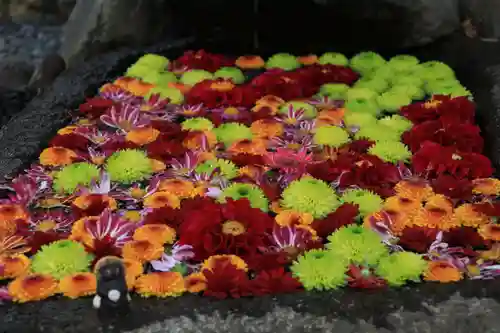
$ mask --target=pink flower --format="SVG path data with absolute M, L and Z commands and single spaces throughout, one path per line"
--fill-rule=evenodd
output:
M 305 110 L 301 108 L 296 109 L 293 105 L 289 105 L 289 106 L 286 113 L 280 117 L 276 117 L 275 119 L 285 124 L 285 125 L 294 126 L 298 126 L 300 123 L 304 118 L 305 114 Z
M 174 244 L 170 252 L 170 254 L 164 253 L 159 260 L 154 260 L 150 262 L 154 270 L 166 272 L 171 270 L 177 265 L 181 263 L 194 257 L 194 253 L 192 250 L 192 246 L 188 245 L 184 245 Z
M 39 212 L 32 215 L 29 221 L 28 228 L 33 232 L 39 231 L 42 232 L 47 232 L 51 231 L 59 233 L 69 233 L 73 225 L 75 218 L 72 214 L 67 213 L 61 209 L 56 210 L 52 210 L 43 212 Z
M 140 99 L 136 96 L 129 92 L 123 89 L 116 86 L 112 86 L 114 87 L 109 87 L 100 92 L 100 96 L 105 99 L 111 100 L 115 102 L 132 103 L 137 103 Z
M 97 220 L 89 218 L 85 220 L 85 230 L 91 235 L 94 240 L 111 240 L 114 246 L 121 248 L 124 244 L 132 239 L 132 234 L 136 227 L 136 225 L 123 219 L 118 215 L 111 212 L 112 211 L 106 208 Z
M 146 113 L 141 112 L 138 106 L 130 104 L 122 104 L 118 107 L 113 106 L 108 112 L 100 117 L 101 122 L 110 127 L 116 128 L 124 134 L 136 128 L 145 127 L 150 123 L 150 119 L 144 114 Z
M 73 133 L 82 136 L 86 138 L 94 144 L 98 146 L 99 146 L 103 145 L 111 140 L 113 136 L 113 134 L 101 130 L 96 127 L 92 126 L 82 126 L 77 128 L 76 128 Z
M 11 301 L 12 299 L 12 298 L 9 293 L 7 287 L 0 287 L 0 304 L 1 304 L 7 301 Z

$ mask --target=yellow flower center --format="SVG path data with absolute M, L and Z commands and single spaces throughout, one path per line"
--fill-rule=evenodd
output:
M 223 223 L 222 227 L 222 231 L 223 233 L 228 235 L 237 236 L 242 234 L 245 233 L 246 229 L 244 225 L 237 221 L 231 220 Z
M 288 118 L 285 120 L 285 124 L 286 123 L 290 125 L 296 125 L 298 123 L 298 119 L 294 118 Z
M 135 199 L 139 199 L 143 198 L 146 193 L 145 192 L 145 191 L 139 188 L 133 188 L 130 192 L 131 197 Z
M 287 145 L 287 148 L 294 150 L 297 150 L 301 148 L 302 146 L 300 144 L 296 143 L 291 143 Z
M 124 216 L 128 221 L 137 223 L 138 222 L 141 220 L 141 215 L 139 211 L 137 211 L 131 210 L 133 211 L 128 211 L 124 213 Z
M 127 120 L 123 120 L 119 122 L 119 126 L 126 131 L 128 131 L 132 128 L 132 124 Z
M 101 165 L 104 164 L 105 160 L 105 157 L 102 156 L 92 157 L 92 162 L 97 165 Z
M 57 223 L 53 220 L 51 220 L 47 219 L 47 220 L 40 221 L 36 227 L 36 231 L 45 232 L 55 229 L 55 228 L 57 225 Z
M 224 112 L 225 115 L 235 116 L 239 114 L 240 113 L 238 109 L 234 107 L 229 107 L 225 109 Z
M 430 100 L 426 102 L 425 101 L 424 106 L 425 108 L 429 109 L 438 107 L 442 102 L 438 100 Z

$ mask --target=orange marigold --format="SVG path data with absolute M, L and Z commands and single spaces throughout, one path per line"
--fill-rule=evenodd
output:
M 58 290 L 58 281 L 49 275 L 39 274 L 33 274 L 31 275 L 27 275 L 21 276 L 12 281 L 8 286 L 8 290 L 14 301 L 22 303 L 33 301 L 39 301 L 55 295 Z
M 39 158 L 41 165 L 48 166 L 62 166 L 71 164 L 79 156 L 75 152 L 69 149 L 61 147 L 51 147 L 43 150 Z
M 24 207 L 20 205 L 16 204 L 0 204 L 0 234 L 11 234 L 15 232 L 20 221 L 28 221 L 29 215 Z
M 205 268 L 210 270 L 214 268 L 212 267 L 215 267 L 215 263 L 218 261 L 228 261 L 239 269 L 246 271 L 248 270 L 248 266 L 245 261 L 241 258 L 237 256 L 233 255 L 215 255 L 211 256 L 203 262 L 201 269 L 202 272 Z
M 159 191 L 149 196 L 144 199 L 143 205 L 148 208 L 155 208 L 170 207 L 176 209 L 180 207 L 180 198 L 170 192 L 166 191 Z
M 148 127 L 142 127 L 133 129 L 127 133 L 126 138 L 126 140 L 140 146 L 146 145 L 150 143 L 155 141 L 158 137 L 160 133 L 161 132 L 152 127 L 146 126 Z
M 131 290 L 134 288 L 137 277 L 143 274 L 144 269 L 142 263 L 136 260 L 128 259 L 123 259 L 122 261 L 125 268 L 125 277 L 128 289 Z
M 291 210 L 283 210 L 276 215 L 275 220 L 277 224 L 281 226 L 302 225 L 310 225 L 314 220 L 313 216 L 309 213 L 302 213 Z
M 500 225 L 491 223 L 490 224 L 486 224 L 479 227 L 478 232 L 485 240 L 500 241 Z
M 402 197 L 410 199 L 413 201 L 423 201 L 425 200 L 434 194 L 432 187 L 428 184 L 422 181 L 403 180 L 396 184 L 394 188 L 396 195 Z
M 464 204 L 454 209 L 455 215 L 463 226 L 476 227 L 492 222 L 490 218 L 484 214 L 474 209 L 472 204 Z
M 472 181 L 473 183 L 473 192 L 477 194 L 481 194 L 491 196 L 496 196 L 500 195 L 500 181 L 499 179 L 491 178 L 484 178 L 482 179 L 476 179 Z
M 231 153 L 236 154 L 240 154 L 263 155 L 267 153 L 267 141 L 263 139 L 255 138 L 251 140 L 245 139 L 235 141 L 227 150 Z
M 8 256 L 0 257 L 0 266 L 3 266 L 3 272 L 0 276 L 0 279 L 5 279 L 16 278 L 20 276 L 25 274 L 28 270 L 30 266 L 30 259 L 23 254 L 12 255 Z
M 192 182 L 187 180 L 179 179 L 171 178 L 173 179 L 166 179 L 161 181 L 157 190 L 161 191 L 168 192 L 175 196 L 182 199 L 185 198 L 191 198 L 197 195 L 196 186 Z
M 138 278 L 136 282 L 136 290 L 142 297 L 150 297 L 152 296 L 165 298 L 168 297 L 176 297 L 182 295 L 186 290 L 185 283 L 182 275 L 177 272 L 156 272 L 143 275 Z
M 126 243 L 125 244 L 122 249 L 122 254 L 123 258 L 127 259 L 136 260 L 140 262 L 145 262 L 158 259 L 160 258 L 164 251 L 163 245 L 146 240 L 133 240 Z
M 197 272 L 189 275 L 185 278 L 185 282 L 186 290 L 191 293 L 198 293 L 204 291 L 207 287 L 207 282 L 206 278 L 203 273 Z
M 427 281 L 431 281 L 445 283 L 455 282 L 459 281 L 464 277 L 461 271 L 446 261 L 430 261 L 426 272 L 424 272 L 424 279 Z
M 97 286 L 97 282 L 96 275 L 92 273 L 88 272 L 78 273 L 66 276 L 60 280 L 59 285 L 59 292 L 65 296 L 74 299 L 95 294 Z
M 284 127 L 283 124 L 275 120 L 266 119 L 262 119 L 256 121 L 252 123 L 250 128 L 254 136 L 260 138 L 269 139 L 274 137 L 278 137 L 282 135 L 284 131 Z
M 146 224 L 136 229 L 133 236 L 133 240 L 148 240 L 154 243 L 162 245 L 167 244 L 173 244 L 176 238 L 176 230 L 164 224 Z

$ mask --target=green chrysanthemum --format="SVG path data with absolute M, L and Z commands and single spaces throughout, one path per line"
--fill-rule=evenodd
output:
M 290 54 L 286 53 L 277 53 L 279 54 L 275 54 L 268 59 L 266 63 L 266 68 L 270 69 L 273 68 L 279 68 L 284 70 L 289 71 L 296 69 L 300 67 L 300 63 L 296 57 Z
M 400 139 L 400 133 L 394 131 L 390 128 L 378 123 L 373 125 L 369 125 L 359 128 L 361 129 L 354 134 L 355 139 L 367 139 L 373 141 L 394 141 L 398 142 Z
M 377 122 L 377 118 L 373 115 L 369 113 L 359 113 L 352 112 L 354 113 L 348 113 L 344 115 L 344 121 L 345 125 L 349 127 L 352 126 L 357 126 L 361 128 L 365 126 L 375 125 Z
M 394 88 L 400 85 L 407 85 L 419 87 L 423 87 L 424 81 L 420 76 L 412 74 L 404 75 L 398 75 L 394 74 L 394 75 L 390 80 L 393 87 Z
M 419 76 L 426 81 L 430 80 L 443 79 L 455 79 L 455 74 L 452 68 L 447 65 L 441 62 L 437 61 L 431 61 L 420 64 L 415 71 L 415 74 Z
M 348 58 L 344 55 L 340 53 L 330 52 L 328 52 L 321 55 L 318 60 L 319 63 L 325 65 L 323 64 L 328 64 L 340 66 L 347 66 L 349 62 Z
M 394 71 L 394 69 L 386 65 L 382 65 L 384 66 L 379 67 L 371 73 L 366 73 L 368 74 L 364 76 L 366 77 L 371 78 L 377 78 L 385 80 L 392 82 L 392 80 L 396 74 Z
M 376 274 L 383 278 L 392 286 L 401 286 L 408 281 L 420 282 L 420 277 L 427 268 L 428 264 L 423 258 L 422 255 L 411 252 L 397 252 L 381 259 L 376 270 Z
M 238 176 L 238 169 L 236 165 L 229 160 L 221 159 L 214 159 L 212 160 L 208 160 L 198 165 L 195 170 L 198 173 L 202 173 L 211 174 L 216 168 L 219 169 L 220 174 L 224 176 L 227 179 L 232 179 Z
M 354 70 L 364 75 L 366 75 L 373 72 L 380 67 L 386 64 L 386 60 L 378 54 L 374 52 L 361 52 L 354 56 L 350 61 L 350 67 Z
M 213 129 L 214 127 L 213 123 L 208 119 L 203 117 L 197 117 L 193 118 L 190 118 L 183 121 L 181 125 L 183 130 L 200 131 L 208 131 Z
M 130 66 L 125 73 L 125 76 L 130 77 L 142 79 L 143 77 L 147 77 L 149 74 L 153 73 L 157 73 L 157 71 L 144 64 L 135 64 L 131 66 Z
M 363 217 L 370 214 L 380 210 L 382 206 L 383 202 L 382 198 L 378 195 L 370 191 L 362 189 L 352 189 L 344 192 L 341 197 L 341 201 L 358 205 L 359 207 L 360 215 Z
M 304 117 L 311 119 L 315 118 L 317 114 L 317 112 L 316 108 L 312 105 L 311 104 L 300 101 L 291 101 L 287 103 L 280 107 L 280 112 L 286 114 L 288 111 L 290 106 L 291 106 L 296 110 L 302 109 L 304 113 Z
M 66 166 L 55 174 L 53 182 L 53 190 L 59 193 L 72 194 L 76 190 L 79 185 L 86 186 L 90 184 L 92 180 L 99 177 L 99 171 L 98 167 L 93 164 L 89 163 L 82 162 L 80 163 L 76 163 Z
M 134 65 L 142 65 L 158 71 L 163 71 L 169 64 L 169 59 L 163 56 L 155 54 L 146 54 L 144 55 L 138 59 Z
M 324 181 L 308 177 L 303 177 L 305 178 L 291 182 L 288 186 L 282 193 L 282 198 L 281 203 L 284 208 L 294 210 L 298 212 L 312 214 L 314 218 L 320 218 L 324 217 L 335 210 L 340 204 L 337 196 L 334 190 Z
M 392 87 L 389 91 L 389 92 L 394 93 L 398 95 L 404 95 L 408 96 L 411 100 L 421 100 L 425 97 L 425 93 L 423 89 L 418 86 L 410 84 L 403 84 Z
M 321 86 L 318 95 L 323 96 L 327 96 L 333 99 L 338 100 L 342 100 L 346 98 L 347 91 L 349 90 L 349 86 L 345 84 L 337 83 L 329 83 Z
M 192 69 L 187 71 L 183 73 L 180 79 L 180 82 L 186 85 L 194 85 L 202 81 L 206 80 L 210 80 L 214 78 L 213 74 L 207 71 L 203 70 L 196 69 Z
M 84 247 L 80 243 L 69 240 L 59 240 L 43 246 L 41 248 L 32 258 L 31 269 L 34 273 L 47 274 L 57 279 L 60 279 L 71 274 L 88 271 L 93 258 L 93 257 L 86 252 Z
M 349 142 L 350 140 L 349 134 L 343 129 L 339 127 L 335 126 L 320 126 L 322 127 L 317 127 L 314 131 L 313 139 L 315 144 L 333 147 L 339 147 Z
M 152 164 L 145 152 L 137 149 L 126 149 L 114 153 L 106 160 L 106 169 L 110 176 L 111 180 L 124 184 L 131 184 L 131 183 L 144 180 L 150 177 L 153 172 Z
M 426 90 L 429 95 L 448 95 L 452 97 L 460 97 L 464 96 L 465 97 L 472 96 L 471 92 L 466 88 L 457 80 L 451 80 L 447 82 L 437 82 L 439 81 L 429 82 L 426 86 Z
M 306 290 L 331 290 L 339 288 L 346 284 L 347 276 L 347 263 L 341 259 L 334 257 L 330 251 L 320 250 L 310 250 L 297 258 L 290 268 L 293 274 L 302 284 Z
M 263 191 L 260 188 L 253 184 L 243 183 L 233 183 L 228 187 L 224 189 L 219 199 L 221 202 L 225 202 L 225 198 L 231 198 L 235 200 L 245 198 L 250 201 L 251 207 L 259 209 L 267 213 L 269 206 L 269 202 Z
M 245 80 L 245 76 L 244 74 L 239 68 L 235 67 L 222 67 L 214 73 L 214 77 L 219 78 L 230 79 L 236 84 L 242 84 Z
M 349 261 L 352 263 L 370 266 L 374 266 L 385 256 L 389 253 L 388 249 L 383 242 L 382 244 L 381 238 L 377 233 L 370 229 L 362 226 L 354 225 L 350 225 L 340 228 L 328 237 L 327 248 L 336 256 Z
M 347 93 L 347 99 L 345 105 L 345 109 L 350 112 L 359 112 L 368 113 L 376 115 L 381 111 L 377 103 L 377 98 L 378 94 L 374 91 L 370 89 L 364 88 L 350 88 Z
M 360 99 L 367 100 L 376 100 L 377 95 L 378 96 L 377 92 L 371 89 L 365 88 L 350 88 L 347 92 L 347 100 L 356 100 Z
M 357 81 L 354 86 L 356 88 L 366 88 L 378 93 L 381 93 L 385 91 L 389 88 L 389 82 L 385 79 L 384 78 L 375 76 L 376 77 L 371 78 L 367 77 L 368 78 L 363 78 Z
M 407 94 L 403 93 L 398 93 L 393 90 L 386 92 L 381 94 L 377 99 L 377 103 L 382 110 L 393 113 L 398 112 L 401 107 L 408 105 L 412 103 L 412 99 Z
M 253 136 L 251 129 L 246 126 L 242 124 L 233 122 L 234 123 L 225 123 L 221 125 L 214 130 L 218 141 L 223 143 L 226 147 L 229 146 L 236 141 L 241 140 L 251 140 Z
M 398 73 L 407 73 L 413 71 L 419 63 L 419 59 L 415 57 L 410 55 L 398 55 L 393 57 L 388 61 L 387 65 L 392 68 Z
M 400 142 L 396 141 L 378 141 L 368 149 L 368 154 L 374 155 L 378 157 L 384 161 L 392 163 L 404 162 L 408 162 L 412 155 L 410 151 L 407 146 Z
M 168 87 L 169 83 L 177 82 L 177 78 L 175 74 L 171 72 L 151 72 L 141 78 L 145 82 L 164 87 Z
M 387 116 L 382 118 L 378 120 L 378 123 L 389 128 L 390 128 L 400 134 L 401 134 L 408 130 L 412 128 L 413 124 L 411 121 L 404 117 L 399 115 L 390 115 L 392 116 Z
M 156 94 L 160 95 L 161 98 L 165 99 L 169 99 L 171 104 L 182 104 L 184 100 L 184 94 L 178 89 L 171 87 L 160 86 L 156 86 L 151 89 L 148 92 L 146 96 L 149 99 L 152 95 L 156 95 Z

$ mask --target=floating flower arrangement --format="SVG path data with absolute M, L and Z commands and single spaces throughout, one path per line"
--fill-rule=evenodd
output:
M 349 59 L 338 53 L 297 57 L 289 54 L 277 54 L 266 60 L 249 54 L 235 59 L 202 51 L 188 52 L 173 62 L 159 55 L 147 54 L 130 67 L 123 76 L 101 87 L 98 95 L 85 101 L 79 108 L 79 116 L 69 125 L 61 129 L 41 153 L 36 164 L 4 185 L 9 194 L 0 204 L 0 299 L 18 302 L 39 301 L 55 295 L 76 298 L 95 294 L 96 288 L 95 262 L 108 255 L 122 258 L 128 289 L 144 297 L 171 297 L 192 293 L 219 298 L 253 296 L 309 290 L 331 290 L 344 287 L 367 289 L 395 287 L 425 281 L 448 283 L 466 279 L 490 279 L 500 274 L 499 180 L 492 178 L 493 169 L 490 160 L 482 154 L 483 140 L 474 121 L 475 105 L 469 91 L 458 82 L 451 67 L 436 61 L 422 63 L 413 56 L 399 55 L 387 60 L 374 52 L 362 52 Z

